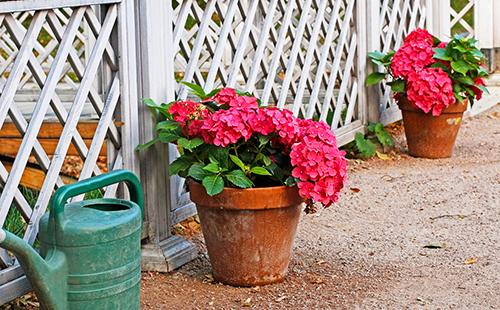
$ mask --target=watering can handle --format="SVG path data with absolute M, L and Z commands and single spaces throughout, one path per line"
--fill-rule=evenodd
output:
M 111 172 L 61 187 L 55 193 L 52 199 L 50 217 L 56 222 L 60 222 L 61 216 L 64 211 L 64 206 L 69 198 L 90 192 L 116 183 L 125 182 L 129 190 L 131 198 L 140 208 L 144 219 L 144 197 L 140 182 L 136 175 L 130 171 L 126 170 L 116 170 Z

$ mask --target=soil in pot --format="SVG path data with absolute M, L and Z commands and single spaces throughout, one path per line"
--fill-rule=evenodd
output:
M 191 200 L 196 204 L 212 268 L 214 279 L 223 283 L 236 286 L 256 286 L 274 283 L 283 281 L 288 269 L 294 239 L 301 212 L 301 206 L 302 200 L 296 187 L 287 187 L 283 186 L 262 188 L 244 189 L 225 188 L 223 192 L 212 197 L 208 195 L 201 184 L 194 182 L 190 182 L 189 187 L 191 194 Z
M 467 108 L 467 102 L 457 103 L 443 110 L 441 116 L 434 116 L 430 113 L 425 113 L 421 110 L 415 107 L 405 97 L 397 103 L 402 111 L 405 133 L 407 140 L 409 154 L 416 157 L 431 158 L 447 158 L 452 156 L 457 135 L 462 122 L 463 114 Z

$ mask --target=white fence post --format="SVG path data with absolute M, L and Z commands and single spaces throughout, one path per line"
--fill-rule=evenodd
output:
M 366 18 L 367 16 L 366 29 L 367 47 L 367 51 L 370 52 L 381 49 L 381 33 L 380 20 L 381 0 L 366 0 L 367 4 L 366 11 L 367 11 Z M 380 115 L 380 104 L 382 100 L 379 85 L 373 85 L 365 88 L 368 100 L 366 102 L 366 116 L 368 122 L 378 122 Z M 367 62 L 367 75 L 376 71 L 374 66 L 371 62 Z
M 493 22 L 494 18 L 493 9 L 493 0 L 474 0 L 474 33 L 476 38 L 479 42 L 479 46 L 484 49 L 493 49 Z
M 429 12 L 428 16 L 431 15 L 432 19 L 428 24 L 434 35 L 440 39 L 446 41 L 450 39 L 451 33 L 451 22 L 450 0 L 441 0 L 437 1 L 428 1 L 428 7 L 431 12 Z
M 179 236 L 172 236 L 170 231 L 172 223 L 171 218 L 171 206 L 175 201 L 176 186 L 170 182 L 168 174 L 169 153 L 167 146 L 158 144 L 150 149 L 140 153 L 142 165 L 141 178 L 145 192 L 145 207 L 149 243 L 143 247 L 143 270 L 166 271 L 171 271 L 195 257 L 197 252 L 194 246 Z M 138 22 L 137 30 L 140 70 L 140 98 L 151 98 L 158 102 L 169 102 L 174 99 L 174 87 L 176 82 L 174 78 L 173 31 L 173 13 L 171 1 L 159 0 L 139 1 L 135 15 Z M 155 120 L 153 115 L 145 105 L 140 105 L 141 131 L 141 144 L 155 138 Z

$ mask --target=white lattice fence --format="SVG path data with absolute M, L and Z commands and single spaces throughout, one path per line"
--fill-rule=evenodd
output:
M 135 61 L 134 55 L 129 55 L 130 47 L 125 24 L 118 22 L 127 18 L 127 5 L 118 0 L 84 1 L 67 0 L 63 1 L 13 1 L 0 3 L 1 64 L 0 107 L 0 129 L 12 124 L 22 139 L 17 155 L 11 159 L 2 157 L 0 163 L 0 227 L 2 227 L 11 209 L 17 208 L 27 226 L 23 233 L 24 239 L 31 243 L 36 240 L 39 219 L 45 212 L 54 189 L 65 184 L 61 171 L 70 147 L 76 148 L 82 164 L 79 174 L 79 180 L 103 173 L 97 163 L 102 147 L 107 148 L 109 169 L 126 167 L 135 171 L 137 165 L 133 150 L 138 142 L 137 110 L 135 78 L 130 61 Z M 0 304 L 21 293 L 28 287 L 26 280 L 18 277 L 23 273 L 10 255 L 1 249 L 0 256 L 0 279 Z M 34 165 L 44 172 L 43 184 L 32 207 L 19 189 L 24 173 Z M 49 154 L 39 139 L 40 131 L 48 115 L 53 115 L 59 124 L 60 136 L 53 154 Z M 82 118 L 82 113 L 87 104 L 98 119 L 92 141 L 86 144 L 77 126 Z M 24 91 L 28 84 L 36 99 L 28 115 L 23 113 L 24 103 L 20 101 L 18 95 Z M 73 89 L 71 97 L 67 99 L 70 105 L 64 104 L 60 94 L 61 89 Z M 116 187 L 108 187 L 104 196 L 115 196 Z M 103 71 L 106 79 L 99 79 Z M 84 43 L 83 32 L 88 40 Z
M 369 8 L 370 26 L 377 30 L 372 33 L 369 46 L 369 50 L 382 50 L 384 53 L 392 50 L 396 50 L 402 43 L 407 34 L 416 28 L 424 28 L 428 27 L 427 22 L 429 11 L 426 0 L 374 0 L 369 2 Z M 400 112 L 392 97 L 390 89 L 384 83 L 374 95 L 379 97 L 380 104 L 377 112 L 373 119 L 378 119 L 385 124 L 390 123 L 401 118 Z
M 365 118 L 363 90 L 365 49 L 365 6 L 363 1 L 299 0 L 295 1 L 277 0 L 229 0 L 221 1 L 209 0 L 200 5 L 199 1 L 186 0 L 175 6 L 174 40 L 176 79 L 201 84 L 207 91 L 222 86 L 230 86 L 258 94 L 264 103 L 290 109 L 297 115 L 325 120 L 337 134 L 340 145 L 351 141 L 355 132 L 363 130 Z M 176 190 L 179 198 L 175 206 L 182 206 L 188 203 L 182 180 L 178 180 Z M 187 88 L 178 83 L 177 96 L 183 99 L 188 96 Z

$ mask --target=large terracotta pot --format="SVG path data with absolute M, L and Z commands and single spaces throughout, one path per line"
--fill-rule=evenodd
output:
M 421 110 L 415 107 L 405 97 L 398 102 L 398 104 L 402 112 L 409 153 L 411 155 L 416 157 L 431 158 L 447 158 L 452 156 L 454 145 L 462 120 L 463 114 L 467 108 L 467 102 L 457 103 L 443 110 L 441 116 L 434 116 L 430 113 L 425 113 Z
M 196 204 L 211 264 L 214 279 L 223 283 L 236 286 L 256 286 L 274 283 L 283 281 L 287 271 L 291 255 L 293 242 L 300 216 L 302 200 L 298 194 L 297 188 L 284 186 L 261 188 L 245 189 L 225 188 L 223 192 L 212 197 L 208 195 L 202 185 L 190 181 L 189 186 L 192 201 Z

